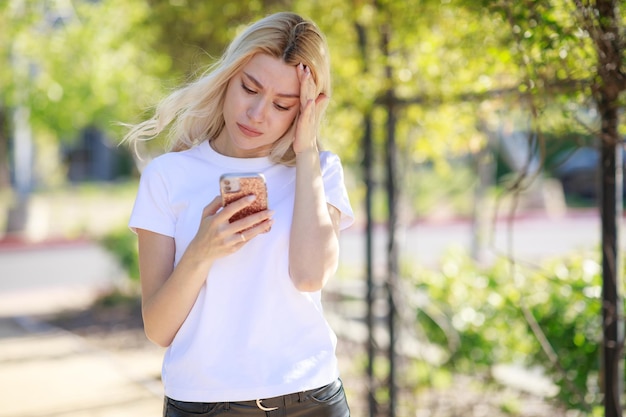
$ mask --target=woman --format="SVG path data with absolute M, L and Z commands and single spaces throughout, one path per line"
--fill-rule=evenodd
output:
M 338 266 L 338 233 L 352 223 L 353 215 L 343 180 L 343 169 L 337 156 L 319 148 L 318 127 L 330 94 L 330 72 L 328 50 L 324 36 L 314 24 L 293 13 L 277 13 L 255 23 L 233 41 L 221 59 L 198 80 L 171 94 L 160 104 L 152 118 L 131 128 L 125 139 L 131 143 L 152 138 L 167 130 L 171 140 L 170 151 L 154 159 L 144 170 L 129 225 L 138 234 L 143 316 L 147 338 L 166 348 L 162 372 L 165 391 L 164 416 L 209 416 L 227 412 L 231 416 L 277 415 L 294 416 L 350 416 L 338 371 L 335 353 L 336 337 L 324 319 L 320 300 L 321 290 Z M 223 207 L 217 179 L 226 172 L 253 172 L 265 175 L 270 208 L 230 223 L 230 216 L 251 204 L 253 198 L 243 198 Z

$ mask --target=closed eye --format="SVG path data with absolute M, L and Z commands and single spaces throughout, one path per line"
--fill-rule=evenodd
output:
M 251 89 L 244 83 L 242 83 L 241 86 L 246 93 L 251 94 L 256 94 L 256 91 L 255 91 Z
M 285 107 L 275 103 L 274 106 L 280 111 L 287 111 L 291 109 L 289 107 Z
M 250 88 L 243 82 L 241 84 L 242 89 L 248 94 L 253 95 L 257 94 L 257 91 L 254 90 Z M 286 111 L 290 110 L 291 107 L 287 107 L 274 103 L 275 108 L 280 111 Z

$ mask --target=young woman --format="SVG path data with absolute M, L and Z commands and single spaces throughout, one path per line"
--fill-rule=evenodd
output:
M 319 149 L 318 128 L 330 94 L 330 72 L 327 42 L 315 24 L 293 13 L 275 13 L 255 23 L 234 40 L 219 61 L 205 75 L 162 100 L 152 118 L 132 127 L 125 139 L 131 143 L 152 138 L 167 130 L 171 139 L 170 151 L 152 160 L 143 172 L 129 226 L 138 234 L 143 316 L 147 338 L 166 348 L 162 373 L 165 392 L 164 417 L 211 416 L 227 412 L 229 416 L 350 416 L 338 370 L 335 352 L 336 338 L 324 318 L 320 298 L 322 289 L 338 266 L 338 233 L 352 223 L 353 215 L 344 184 L 342 166 L 336 154 Z M 253 203 L 253 197 L 245 197 L 223 207 L 219 192 L 219 176 L 226 173 L 261 172 L 267 181 L 269 208 L 230 223 L 230 216 Z

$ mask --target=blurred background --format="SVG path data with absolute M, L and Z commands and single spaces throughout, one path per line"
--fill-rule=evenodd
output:
M 338 334 L 344 379 L 354 416 L 618 416 L 623 410 L 623 356 L 622 249 L 618 233 L 622 218 L 622 142 L 626 128 L 623 113 L 626 84 L 626 9 L 618 1 L 514 0 L 227 0 L 0 0 L 0 299 L 0 398 L 16 400 L 0 416 L 115 416 L 159 413 L 161 398 L 159 379 L 161 351 L 146 342 L 141 330 L 135 236 L 126 227 L 141 169 L 150 158 L 164 151 L 160 138 L 141 147 L 142 160 L 120 143 L 126 124 L 141 121 L 167 92 L 202 73 L 247 23 L 275 11 L 292 10 L 314 20 L 327 36 L 331 53 L 334 91 L 323 127 L 323 144 L 341 156 L 357 223 L 342 235 L 341 269 L 325 293 L 328 317 Z M 78 369 L 63 380 L 40 379 L 57 366 Z M 119 408 L 100 395 L 118 391 Z M 49 356 L 34 347 L 52 346 Z M 114 379 L 111 369 L 126 371 Z

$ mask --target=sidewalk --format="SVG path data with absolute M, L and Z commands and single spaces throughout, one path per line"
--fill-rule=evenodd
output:
M 127 359 L 116 357 L 107 352 L 94 348 L 78 336 L 60 329 L 51 327 L 26 317 L 0 318 L 0 400 L 3 405 L 0 409 L 1 417 L 96 417 L 136 417 L 161 416 L 162 397 L 155 384 L 144 380 L 146 367 L 151 363 L 158 368 L 160 359 L 155 357 Z
M 92 243 L 83 242 L 63 247 L 34 247 L 0 248 L 0 403 L 0 417 L 154 417 L 162 415 L 162 395 L 160 381 L 155 377 L 159 374 L 162 352 L 159 348 L 118 351 L 104 350 L 78 335 L 52 326 L 37 319 L 38 315 L 59 312 L 66 308 L 86 306 L 104 289 L 112 284 L 103 279 L 103 269 L 110 272 L 110 259 Z

